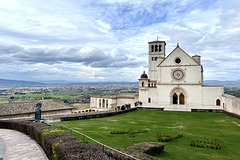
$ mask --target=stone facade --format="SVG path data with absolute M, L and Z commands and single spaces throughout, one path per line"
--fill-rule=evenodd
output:
M 34 117 L 35 115 L 35 111 L 37 102 L 18 102 L 14 103 L 10 103 L 0 104 L 0 118 L 11 118 L 28 117 Z M 63 104 L 50 101 L 40 101 L 42 102 L 42 106 L 41 111 L 42 109 L 42 115 L 62 114 L 67 114 L 72 113 L 72 111 L 73 107 L 70 107 Z
M 149 68 L 148 72 L 149 78 L 144 72 L 141 76 L 139 80 L 139 99 L 142 103 L 141 107 L 146 108 L 162 108 L 165 110 L 186 111 L 190 111 L 194 109 L 218 110 L 227 109 L 230 111 L 239 112 L 238 106 L 240 101 L 235 96 L 235 98 L 224 95 L 224 86 L 203 85 L 203 67 L 201 64 L 201 58 L 199 55 L 189 56 L 177 43 L 177 47 L 166 57 L 165 49 L 166 47 L 166 42 L 162 41 L 154 41 L 149 43 Z
M 224 106 L 223 106 L 226 111 L 229 112 L 234 113 L 240 115 L 240 98 L 236 98 L 235 96 L 231 96 L 231 95 L 224 94 L 223 97 L 223 101 L 225 102 Z
M 203 85 L 203 67 L 201 64 L 201 56 L 197 55 L 191 56 L 188 54 L 177 44 L 176 48 L 166 57 L 166 41 L 154 41 L 149 43 L 148 63 L 149 61 L 148 76 L 144 71 L 139 80 L 139 99 L 136 96 L 132 97 L 108 96 L 102 97 L 91 97 L 90 108 L 107 109 L 116 109 L 116 106 L 120 106 L 129 103 L 133 106 L 135 102 L 139 101 L 141 102 L 139 107 L 143 109 L 154 109 L 178 111 L 206 111 L 210 110 L 215 111 L 224 111 L 222 110 L 240 115 L 240 99 L 229 95 L 224 94 L 224 87 L 217 85 Z
M 118 106 L 121 106 L 127 104 L 131 104 L 129 105 L 134 106 L 134 104 L 137 100 L 138 102 L 138 96 L 135 94 L 123 94 L 125 95 L 109 96 L 101 96 L 91 97 L 90 102 L 90 107 L 91 109 L 106 110 L 116 110 Z

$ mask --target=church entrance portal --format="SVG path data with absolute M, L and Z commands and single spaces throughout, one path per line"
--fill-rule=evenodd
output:
M 178 105 L 185 105 L 186 103 L 186 94 L 185 90 L 179 87 L 174 88 L 170 93 L 171 99 L 171 104 Z
M 176 93 L 173 95 L 173 104 L 178 104 L 178 97 Z
M 179 97 L 180 101 L 180 104 L 184 105 L 185 104 L 184 100 L 184 96 L 182 92 Z
M 179 95 L 175 93 L 174 93 L 172 97 L 172 104 L 177 104 L 184 105 L 185 103 L 184 97 L 185 99 L 185 97 L 183 93 L 180 93 Z

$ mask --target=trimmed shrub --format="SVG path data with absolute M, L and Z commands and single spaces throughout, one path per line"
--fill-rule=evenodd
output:
M 135 136 L 135 134 L 142 133 L 147 133 L 148 131 L 147 130 L 143 130 L 135 131 L 134 130 L 130 128 L 128 131 L 111 131 L 110 134 L 128 134 L 129 136 L 134 138 Z
M 218 141 L 216 138 L 214 139 L 210 142 L 208 141 L 191 140 L 190 142 L 190 146 L 196 147 L 207 148 L 212 149 L 221 150 L 222 148 L 218 142 Z
M 10 120 L 8 121 L 0 121 L 0 128 L 11 129 L 17 130 L 24 133 L 28 135 L 32 138 L 36 140 L 36 142 L 40 144 L 49 158 L 50 159 L 72 160 L 79 159 L 83 159 L 83 160 L 87 159 L 106 160 L 111 159 L 101 150 L 96 148 L 92 145 L 90 144 L 82 143 L 76 138 L 65 133 L 61 130 L 55 128 L 55 127 L 45 124 L 26 121 L 18 121 Z
M 161 132 L 159 132 L 158 131 L 157 136 L 158 141 L 164 142 L 168 142 L 178 138 L 181 138 L 183 135 L 184 134 L 180 134 L 176 136 L 172 136 L 166 135 L 166 136 L 161 134 Z

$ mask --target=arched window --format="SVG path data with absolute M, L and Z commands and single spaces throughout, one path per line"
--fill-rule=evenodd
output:
M 180 104 L 183 104 L 181 105 L 185 104 L 184 97 L 183 93 L 181 93 L 179 97 L 180 101 Z
M 142 82 L 142 87 L 145 87 L 145 82 Z
M 161 48 L 161 43 L 159 46 L 159 51 L 160 53 L 162 49 Z
M 150 87 L 150 83 L 148 83 L 148 87 Z
M 108 100 L 106 100 L 106 108 L 108 108 Z
M 155 45 L 155 52 L 158 52 L 158 45 Z
M 151 103 L 151 98 L 148 98 L 148 103 Z
M 151 45 L 151 52 L 154 52 L 154 45 Z
M 178 104 L 178 95 L 175 93 L 174 92 L 173 99 L 173 104 Z
M 99 99 L 99 108 L 101 108 L 101 99 Z
M 217 99 L 216 101 L 216 105 L 219 106 L 220 106 L 221 102 L 220 104 L 220 99 Z
M 103 99 L 102 106 L 102 108 L 105 108 L 105 99 Z

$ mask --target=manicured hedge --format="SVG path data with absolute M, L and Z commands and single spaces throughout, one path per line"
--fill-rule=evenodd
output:
M 190 142 L 190 146 L 194 147 L 207 148 L 211 149 L 222 150 L 222 148 L 217 139 L 216 138 L 211 141 L 199 140 L 191 140 Z
M 65 133 L 61 130 L 57 129 L 53 126 L 41 123 L 37 123 L 28 121 L 18 121 L 10 120 L 8 121 L 0 121 L 0 128 L 17 130 L 18 131 L 22 132 L 28 135 L 39 143 L 49 158 L 50 159 L 74 160 L 77 159 L 87 160 L 91 159 L 98 160 L 106 160 L 111 159 L 103 152 L 101 150 L 94 147 L 90 144 L 80 142 L 78 139 Z
M 172 136 L 161 134 L 161 132 L 159 132 L 158 131 L 157 136 L 158 141 L 164 142 L 168 142 L 176 139 L 179 138 L 183 137 L 183 134 L 180 134 L 176 136 Z

